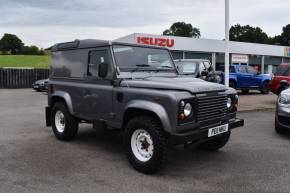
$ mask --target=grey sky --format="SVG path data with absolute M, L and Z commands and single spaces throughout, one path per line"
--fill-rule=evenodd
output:
M 67 0 L 0 0 L 0 9 L 1 15 L 0 26 L 0 37 L 5 33 L 13 33 L 19 36 L 27 45 L 33 44 L 43 47 L 47 47 L 57 42 L 68 41 L 78 38 L 80 39 L 87 38 L 107 39 L 111 40 L 134 32 L 160 34 L 175 21 L 184 21 L 200 28 L 201 32 L 203 38 L 222 39 L 224 35 L 224 0 L 138 0 Z M 290 11 L 290 0 L 230 0 L 230 21 L 231 25 L 238 23 L 243 25 L 248 24 L 255 26 L 259 26 L 267 33 L 272 36 L 281 33 L 282 27 L 290 22 L 289 9 Z

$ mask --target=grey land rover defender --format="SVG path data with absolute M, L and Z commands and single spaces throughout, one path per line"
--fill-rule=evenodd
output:
M 57 44 L 52 47 L 52 56 L 48 92 L 48 107 L 46 107 L 46 125 L 51 127 L 57 139 L 64 140 L 71 140 L 77 135 L 79 123 L 92 123 L 94 128 L 103 128 L 118 129 L 124 131 L 124 146 L 129 161 L 136 170 L 146 173 L 152 173 L 158 170 L 164 161 L 166 152 L 172 145 L 185 144 L 194 144 L 199 148 L 212 151 L 221 148 L 228 142 L 232 129 L 243 125 L 244 121 L 236 117 L 238 98 L 235 90 L 219 84 L 207 82 L 199 79 L 179 76 L 169 51 L 165 48 L 144 46 L 99 40 L 78 40 L 71 42 Z

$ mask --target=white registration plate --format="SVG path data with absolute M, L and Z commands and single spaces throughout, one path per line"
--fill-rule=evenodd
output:
M 219 134 L 224 133 L 228 131 L 228 124 L 224 124 L 226 125 L 222 125 L 209 129 L 208 132 L 208 137 L 211 137 Z

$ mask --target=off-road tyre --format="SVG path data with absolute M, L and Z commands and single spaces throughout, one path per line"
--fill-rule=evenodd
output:
M 71 140 L 77 135 L 78 129 L 78 122 L 69 112 L 66 106 L 67 105 L 62 102 L 58 102 L 54 104 L 51 111 L 51 119 L 52 129 L 56 138 L 60 140 L 67 141 Z M 60 132 L 56 125 L 56 116 L 57 112 L 61 112 L 63 114 L 64 118 L 64 125 L 65 125 L 62 132 Z
M 161 123 L 155 117 L 149 116 L 143 115 L 145 116 L 137 116 L 131 119 L 127 124 L 125 128 L 124 138 L 124 142 L 126 154 L 129 161 L 133 168 L 143 173 L 150 174 L 154 173 L 161 169 L 165 161 L 166 155 L 167 143 L 167 139 L 166 134 L 163 130 Z M 132 137 L 137 130 L 144 130 L 150 135 L 153 142 L 153 148 L 154 146 L 152 157 L 147 161 L 142 161 L 136 157 L 133 151 L 133 146 L 132 142 L 133 138 Z
M 216 151 L 220 149 L 225 146 L 228 142 L 231 134 L 231 131 L 229 131 L 227 132 L 220 135 L 220 136 L 213 139 L 197 145 L 197 148 L 202 150 L 211 151 Z

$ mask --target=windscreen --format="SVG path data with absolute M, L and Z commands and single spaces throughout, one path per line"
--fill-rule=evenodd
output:
M 175 70 L 175 68 L 168 50 L 161 49 L 155 48 L 151 48 L 132 46 L 118 45 L 114 45 L 113 48 L 114 55 L 116 64 L 120 69 L 122 71 L 128 71 L 141 69 L 144 70 L 148 69 L 149 70 Z
M 286 66 L 280 65 L 277 69 L 275 73 L 274 74 L 274 75 L 281 76 L 285 75 L 286 70 L 287 72 L 288 66 Z

